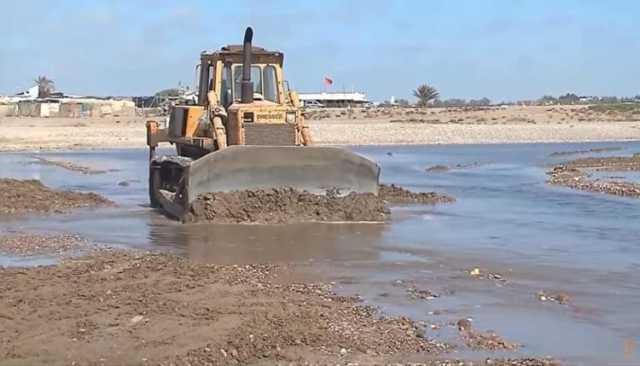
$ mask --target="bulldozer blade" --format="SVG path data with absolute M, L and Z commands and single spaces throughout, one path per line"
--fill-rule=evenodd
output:
M 200 194 L 210 192 L 226 192 L 230 191 L 287 187 L 318 194 L 324 194 L 327 190 L 334 189 L 343 194 L 354 192 L 377 194 L 380 168 L 372 161 L 346 150 L 333 147 L 262 146 L 234 146 L 206 155 L 190 164 L 187 187 L 190 200 L 194 199 Z
M 363 157 L 344 149 L 332 147 L 264 146 L 232 146 L 209 154 L 182 166 L 182 176 L 178 190 L 180 199 L 172 199 L 164 192 L 160 204 L 174 216 L 183 217 L 189 210 L 192 202 L 201 194 L 212 192 L 224 192 L 287 187 L 316 194 L 325 194 L 329 189 L 341 194 L 347 194 L 352 192 L 378 194 L 380 168 L 377 164 Z

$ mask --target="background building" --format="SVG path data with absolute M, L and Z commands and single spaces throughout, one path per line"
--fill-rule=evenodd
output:
M 345 93 L 324 92 L 322 93 L 299 93 L 299 98 L 305 107 L 317 107 L 338 108 L 362 106 L 369 103 L 369 102 L 365 94 L 357 92 Z

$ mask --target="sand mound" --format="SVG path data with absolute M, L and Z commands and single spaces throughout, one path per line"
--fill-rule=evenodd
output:
M 37 180 L 0 179 L 0 215 L 7 215 L 31 213 L 64 212 L 72 208 L 89 207 L 101 205 L 112 205 L 111 201 L 95 193 L 84 193 L 68 191 L 58 191 L 50 189 Z
M 301 192 L 291 188 L 277 188 L 279 189 L 237 191 L 225 193 L 219 192 L 209 193 L 199 196 L 192 206 L 190 214 L 185 221 L 207 221 L 219 223 L 288 223 L 318 221 L 329 222 L 352 221 L 383 221 L 387 219 L 390 213 L 381 198 L 371 194 L 358 194 L 352 193 L 343 197 L 339 197 L 330 192 L 326 195 L 317 195 L 306 192 Z

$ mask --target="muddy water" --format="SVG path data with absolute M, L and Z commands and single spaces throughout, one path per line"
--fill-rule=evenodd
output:
M 437 328 L 426 333 L 458 343 L 457 331 L 447 323 L 470 316 L 476 329 L 492 329 L 509 340 L 525 345 L 516 355 L 554 356 L 573 364 L 591 365 L 612 364 L 640 364 L 640 264 L 640 200 L 580 192 L 545 184 L 545 169 L 572 157 L 550 155 L 554 152 L 584 150 L 602 147 L 622 147 L 621 151 L 601 152 L 592 156 L 625 155 L 640 152 L 640 143 L 548 144 L 405 147 L 366 147 L 353 149 L 379 162 L 383 168 L 382 180 L 417 190 L 433 190 L 454 195 L 458 201 L 451 205 L 392 207 L 393 220 L 386 224 L 305 224 L 273 226 L 180 225 L 147 208 L 145 150 L 100 151 L 44 154 L 47 158 L 65 160 L 109 173 L 88 175 L 38 163 L 25 154 L 3 154 L 0 158 L 3 167 L 0 176 L 40 179 L 49 186 L 101 193 L 119 204 L 117 208 L 81 211 L 67 215 L 0 222 L 0 230 L 13 230 L 79 233 L 99 243 L 144 249 L 167 249 L 200 261 L 220 263 L 295 262 L 309 268 L 310 273 L 336 282 L 339 292 L 358 294 L 391 314 L 406 314 Z M 538 301 L 535 295 L 539 290 L 566 292 L 572 298 L 568 305 Z M 414 300 L 407 297 L 406 282 L 418 288 L 430 290 L 440 296 L 430 300 Z M 467 271 L 476 267 L 501 274 L 507 282 L 471 278 Z M 50 259 L 0 257 L 0 265 L 46 264 Z M 456 357 L 484 358 L 487 354 L 467 351 L 461 346 Z M 447 172 L 425 172 L 425 168 L 436 165 L 451 166 Z

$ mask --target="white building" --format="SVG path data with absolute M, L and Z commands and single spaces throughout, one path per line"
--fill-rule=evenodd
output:
M 15 95 L 17 98 L 28 99 L 34 99 L 38 98 L 39 93 L 39 89 L 37 85 L 35 85 L 27 90 L 19 93 Z
M 354 106 L 361 106 L 369 102 L 365 94 L 357 92 L 346 93 L 326 92 L 320 93 L 299 93 L 299 98 L 304 106 L 311 106 L 335 108 Z

